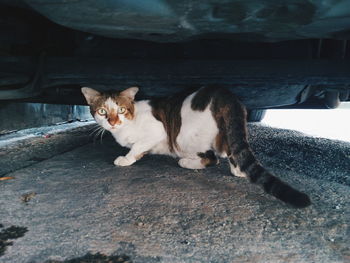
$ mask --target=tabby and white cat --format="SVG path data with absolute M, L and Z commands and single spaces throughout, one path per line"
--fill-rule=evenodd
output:
M 134 101 L 135 96 L 138 91 L 138 87 L 132 87 L 120 92 L 103 93 L 90 88 L 85 87 L 81 89 L 90 107 L 91 113 L 99 125 L 110 132 L 119 144 L 130 149 L 127 155 L 117 157 L 113 163 L 118 166 L 130 166 L 147 153 L 156 154 L 165 154 L 180 158 L 178 162 L 181 167 L 191 169 L 201 169 L 218 163 L 217 156 L 228 158 L 231 172 L 234 176 L 248 177 L 251 182 L 262 186 L 266 192 L 295 207 L 302 208 L 311 204 L 309 196 L 294 189 L 271 174 L 257 161 L 248 143 L 246 123 L 246 109 L 233 94 L 226 89 L 213 87 L 204 87 L 198 90 L 174 95 L 169 97 L 148 100 Z

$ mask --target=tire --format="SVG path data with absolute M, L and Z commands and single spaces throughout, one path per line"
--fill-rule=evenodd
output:
M 248 110 L 247 118 L 248 122 L 259 122 L 264 118 L 266 111 L 267 110 L 255 109 L 253 110 Z

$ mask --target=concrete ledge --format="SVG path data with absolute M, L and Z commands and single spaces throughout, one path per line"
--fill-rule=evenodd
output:
M 45 104 L 37 103 L 11 103 L 1 102 L 0 107 L 0 134 L 8 132 L 14 130 L 19 130 L 28 128 L 37 127 L 75 120 L 84 120 L 92 118 L 90 113 L 88 107 L 84 106 L 66 105 Z

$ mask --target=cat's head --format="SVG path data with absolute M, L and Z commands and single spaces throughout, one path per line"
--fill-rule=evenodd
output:
M 112 131 L 116 130 L 121 127 L 134 118 L 135 109 L 134 106 L 134 100 L 135 96 L 139 89 L 136 87 L 132 87 L 125 90 L 121 92 L 100 92 L 88 87 L 82 87 L 81 90 L 86 99 L 87 102 L 90 107 L 90 111 L 92 115 L 98 124 L 107 130 Z

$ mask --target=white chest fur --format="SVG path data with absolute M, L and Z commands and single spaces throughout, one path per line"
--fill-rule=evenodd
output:
M 115 131 L 111 133 L 119 144 L 125 147 L 131 148 L 134 143 L 144 141 L 150 143 L 154 142 L 156 153 L 165 154 L 162 152 L 168 148 L 166 144 L 166 149 L 162 149 L 164 148 L 163 142 L 167 142 L 166 141 L 167 136 L 163 124 L 159 121 L 155 119 L 152 113 L 152 109 L 147 100 L 141 101 L 135 103 L 135 118 L 130 121 L 126 121 L 124 125 Z

